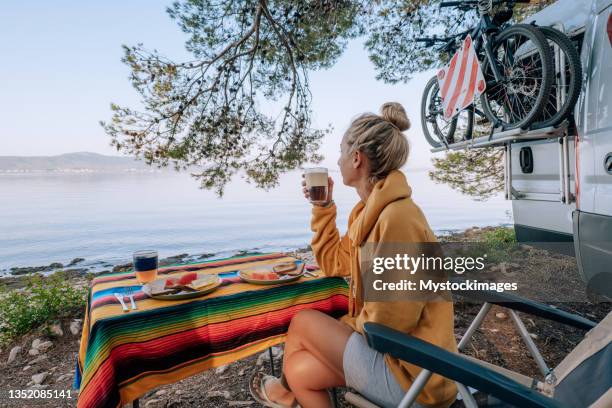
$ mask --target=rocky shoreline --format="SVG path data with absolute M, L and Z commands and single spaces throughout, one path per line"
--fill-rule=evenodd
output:
M 83 316 L 82 312 L 40 327 L 17 339 L 0 351 L 0 406 L 27 406 L 7 398 L 8 390 L 22 389 L 59 390 L 71 390 L 71 399 L 33 400 L 31 406 L 52 407 L 75 407 L 78 391 L 70 389 L 74 376 Z M 141 398 L 141 406 L 146 408 L 167 407 L 260 407 L 251 398 L 248 391 L 247 380 L 255 371 L 270 370 L 268 353 L 265 352 L 151 391 Z M 574 291 L 585 301 L 558 303 L 554 305 L 598 322 L 612 310 L 612 304 L 587 300 L 574 259 L 566 256 L 528 249 L 522 259 L 516 259 L 506 266 L 520 279 L 535 282 L 534 291 Z M 504 309 L 496 306 L 487 317 L 465 353 L 529 376 L 540 377 L 537 365 L 529 356 L 528 351 Z M 528 330 L 549 365 L 556 366 L 563 358 L 584 337 L 584 332 L 537 318 L 521 314 Z M 461 337 L 482 306 L 457 298 L 455 304 L 455 329 L 457 340 Z M 444 241 L 461 241 L 480 240 L 484 235 L 499 230 L 493 227 L 469 229 L 465 231 L 440 237 Z M 64 273 L 73 285 L 85 288 L 94 275 L 79 268 L 82 260 L 76 260 Z M 302 248 L 288 253 L 309 263 L 315 262 L 309 248 Z M 1 278 L 5 285 L 10 281 L 13 288 L 20 288 L 28 278 L 24 275 Z M 162 265 L 181 263 L 192 257 L 186 253 L 161 260 Z M 278 373 L 282 362 L 282 346 L 273 348 L 273 360 Z M 114 265 L 108 272 L 131 269 L 131 264 Z M 346 390 L 339 389 L 339 407 L 349 406 L 341 399 Z M 514 262 L 521 262 L 520 272 L 513 266 Z M 247 255 L 247 251 L 235 255 Z
M 100 264 L 105 268 L 94 268 L 87 266 L 80 266 L 87 261 L 83 258 L 77 257 L 65 265 L 59 262 L 55 262 L 48 265 L 21 267 L 13 267 L 9 269 L 12 274 L 0 276 L 0 285 L 4 285 L 8 289 L 18 289 L 24 287 L 32 276 L 48 277 L 60 272 L 64 278 L 72 281 L 75 286 L 81 286 L 88 283 L 93 277 L 104 274 L 131 270 L 133 266 L 131 262 L 125 263 L 119 263 L 114 265 L 106 262 Z M 159 266 L 161 267 L 178 264 L 202 261 L 216 257 L 216 253 L 191 254 L 183 253 L 164 258 L 159 260 Z M 243 256 L 251 254 L 255 255 L 262 253 L 255 251 L 241 250 L 229 256 Z M 310 252 L 309 246 L 286 252 L 290 254 L 306 254 Z

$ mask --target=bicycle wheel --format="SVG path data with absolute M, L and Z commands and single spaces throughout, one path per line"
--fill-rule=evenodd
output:
M 542 114 L 531 127 L 540 128 L 558 125 L 572 113 L 581 91 L 582 83 L 582 69 L 580 57 L 576 48 L 572 41 L 563 33 L 550 27 L 539 27 L 540 31 L 544 34 L 550 45 L 553 53 L 555 64 L 555 75 L 550 94 L 546 102 Z
M 502 125 L 503 129 L 527 128 L 541 115 L 548 97 L 552 85 L 553 73 L 553 65 L 552 54 L 545 37 L 538 29 L 530 25 L 518 24 L 512 26 L 498 34 L 492 44 L 493 55 L 497 66 L 503 77 L 500 82 L 496 82 L 488 59 L 485 58 L 482 68 L 487 84 L 491 84 L 481 96 L 483 110 L 489 121 L 496 125 Z
M 456 126 L 456 120 L 455 118 L 448 121 L 444 118 L 441 98 L 439 94 L 439 87 L 437 77 L 433 76 L 427 83 L 422 97 L 421 108 L 421 120 L 424 134 L 426 139 L 431 146 L 436 148 L 453 142 Z
M 480 100 L 478 100 L 470 107 L 472 111 L 472 118 L 470 132 L 469 136 L 465 137 L 468 139 L 483 137 L 487 137 L 491 134 L 492 125 L 484 113 Z

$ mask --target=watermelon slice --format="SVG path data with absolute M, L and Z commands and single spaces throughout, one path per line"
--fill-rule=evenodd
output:
M 178 282 L 181 285 L 187 285 L 191 283 L 192 281 L 196 280 L 198 276 L 196 272 L 192 272 L 190 273 L 189 273 L 182 275 Z
M 252 272 L 251 274 L 251 278 L 257 280 L 265 280 L 266 273 L 264 272 Z
M 274 272 L 269 272 L 265 274 L 265 280 L 278 280 L 279 278 L 278 274 Z

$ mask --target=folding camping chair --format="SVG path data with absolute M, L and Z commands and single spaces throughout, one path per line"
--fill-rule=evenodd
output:
M 365 323 L 364 329 L 369 345 L 375 349 L 423 368 L 398 407 L 406 408 L 411 406 L 433 373 L 442 375 L 456 382 L 462 400 L 467 408 L 479 407 L 466 385 L 490 396 L 487 406 L 506 407 L 510 406 L 527 407 L 612 407 L 612 312 L 597 325 L 589 320 L 546 305 L 503 293 L 478 291 L 466 294 L 471 298 L 485 301 L 483 306 L 458 345 L 459 351 L 463 350 L 494 304 L 507 308 L 511 317 L 527 347 L 545 378 L 543 382 L 467 356 L 450 352 L 416 338 L 375 323 Z M 584 330 L 590 330 L 580 344 L 554 369 L 548 367 L 516 311 L 524 312 Z M 374 404 L 358 394 L 349 392 L 344 396 L 348 402 L 360 408 L 377 408 Z

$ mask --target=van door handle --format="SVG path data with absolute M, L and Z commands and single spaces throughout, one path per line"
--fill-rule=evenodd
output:
M 611 152 L 607 154 L 604 160 L 604 168 L 607 173 L 612 175 L 612 152 Z
M 533 153 L 530 147 L 522 147 L 519 152 L 519 160 L 522 173 L 528 174 L 533 173 L 534 167 Z

